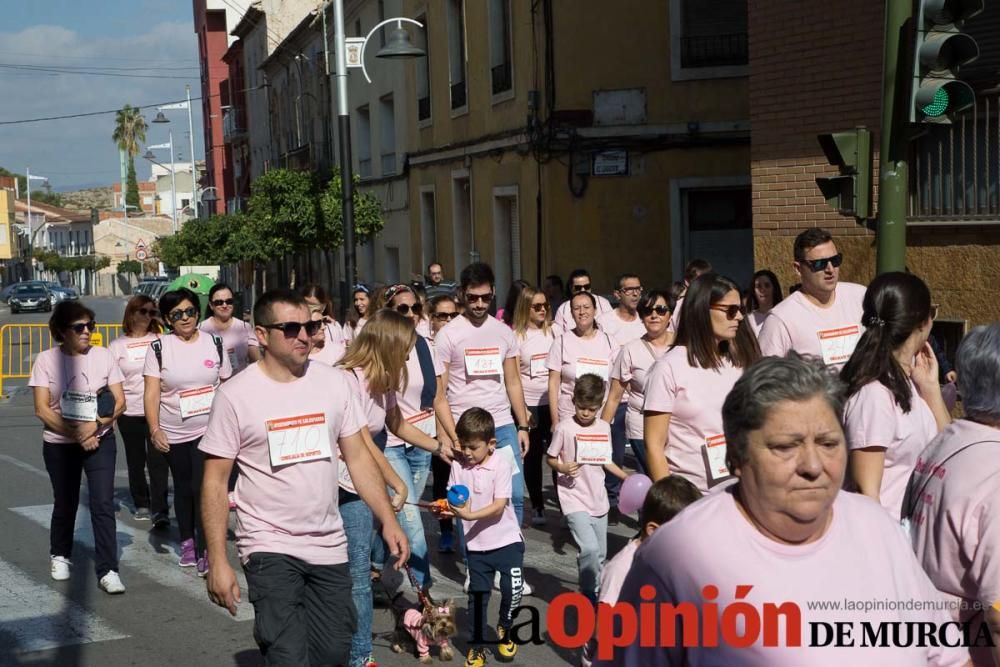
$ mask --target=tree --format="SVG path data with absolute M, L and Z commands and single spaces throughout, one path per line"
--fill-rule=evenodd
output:
M 63 200 L 60 194 L 51 191 L 51 187 L 47 181 L 45 189 L 34 189 L 32 192 L 32 201 L 60 207 L 63 205 Z M 16 178 L 18 182 L 18 192 L 20 200 L 25 200 L 27 195 L 27 179 L 25 175 L 10 171 L 0 166 L 0 176 L 7 176 Z
M 143 269 L 142 263 L 136 260 L 127 260 L 123 261 L 120 261 L 117 266 L 116 272 L 121 275 L 125 275 L 132 274 L 138 277 L 142 273 Z
M 129 162 L 127 174 L 127 182 L 126 205 L 135 207 L 141 211 L 140 201 L 134 160 Z
M 342 180 L 340 169 L 336 168 L 321 197 L 321 205 L 323 213 L 325 230 L 324 237 L 328 242 L 322 246 L 333 249 L 343 246 Z M 353 192 L 354 208 L 354 228 L 357 243 L 362 244 L 379 234 L 384 226 L 381 202 L 373 195 L 359 190 L 360 177 L 355 175 L 354 180 L 355 188 Z
M 272 169 L 252 182 L 248 211 L 259 231 L 267 235 L 273 241 L 267 253 L 274 257 L 323 244 L 323 217 L 318 195 L 318 185 L 314 176 L 308 172 L 285 169 Z
M 147 124 L 139 109 L 128 104 L 116 113 L 115 127 L 112 137 L 120 150 L 125 152 L 129 161 L 129 177 L 126 196 L 126 203 L 139 206 L 138 186 L 135 182 L 134 158 L 139 152 L 141 143 L 146 141 Z M 133 184 L 135 184 L 135 188 L 133 192 Z

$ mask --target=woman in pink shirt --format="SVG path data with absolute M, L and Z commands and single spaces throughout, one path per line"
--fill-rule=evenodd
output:
M 936 315 L 928 286 L 917 276 L 900 272 L 879 274 L 870 284 L 864 296 L 862 321 L 865 331 L 841 372 L 841 378 L 847 386 L 848 400 L 845 410 L 845 426 L 850 450 L 849 467 L 849 487 L 879 501 L 895 519 L 899 519 L 906 486 L 919 456 L 928 444 L 951 420 L 938 383 L 938 363 L 927 341 Z
M 721 407 L 726 396 L 744 370 L 760 357 L 759 347 L 746 320 L 738 286 L 731 280 L 716 273 L 706 273 L 695 279 L 687 291 L 684 308 L 673 347 L 656 362 L 647 373 L 644 407 L 644 429 L 647 463 L 650 477 L 657 480 L 669 474 L 679 474 L 687 478 L 703 493 L 730 476 L 725 466 L 726 440 L 722 430 Z
M 684 632 L 640 634 L 637 626 L 615 646 L 610 641 L 597 644 L 598 664 L 645 667 L 759 665 L 830 667 L 877 665 L 884 667 L 964 666 L 969 664 L 959 628 L 944 625 L 951 620 L 941 597 L 913 555 L 906 535 L 881 507 L 866 497 L 841 491 L 847 464 L 847 446 L 841 423 L 845 388 L 820 359 L 791 356 L 766 358 L 748 368 L 729 393 L 722 407 L 723 426 L 729 449 L 725 461 L 737 481 L 687 507 L 640 546 L 619 594 L 618 604 L 643 608 L 643 626 L 672 629 L 683 616 Z M 916 628 L 929 623 L 934 641 L 916 641 Z M 862 640 L 874 628 L 890 645 Z
M 354 307 L 354 313 L 348 317 L 348 321 L 344 327 L 345 339 L 349 342 L 355 338 L 367 321 L 367 317 L 371 300 L 371 290 L 365 285 L 359 284 L 354 287 L 352 294 L 352 298 Z
M 220 384 L 232 375 L 232 368 L 221 338 L 198 330 L 198 296 L 190 290 L 182 288 L 167 292 L 159 300 L 159 310 L 172 333 L 150 344 L 144 363 L 144 412 L 154 446 L 166 455 L 174 483 L 174 508 L 182 541 L 179 563 L 180 567 L 196 567 L 199 576 L 206 576 L 209 565 L 205 553 L 204 533 L 201 529 L 200 495 L 204 456 L 197 446 L 205 432 L 215 393 Z
M 531 521 L 534 526 L 545 525 L 544 502 L 542 487 L 542 461 L 552 429 L 548 390 L 549 374 L 546 363 L 554 338 L 551 307 L 546 294 L 526 284 L 520 291 L 518 300 L 513 306 L 512 326 L 518 348 L 519 367 L 525 402 L 531 418 L 530 447 L 524 461 L 525 484 L 533 507 Z
M 670 315 L 676 302 L 668 292 L 653 290 L 643 296 L 637 307 L 637 311 L 646 330 L 642 337 L 625 345 L 616 358 L 611 370 L 611 382 L 608 399 L 601 418 L 610 423 L 623 395 L 628 391 L 628 403 L 625 418 L 627 436 L 640 470 L 647 473 L 646 454 L 643 432 L 643 407 L 646 376 L 653 364 L 667 352 L 674 336 L 668 329 Z
M 169 526 L 167 495 L 169 469 L 165 457 L 153 446 L 144 415 L 143 399 L 145 359 L 150 343 L 160 337 L 160 325 L 156 318 L 158 311 L 152 298 L 144 295 L 134 295 L 126 305 L 122 325 L 123 333 L 108 345 L 108 349 L 116 361 L 124 377 L 124 391 L 126 399 L 126 409 L 116 422 L 124 445 L 128 472 L 130 493 L 135 507 L 134 518 L 141 521 L 152 520 L 155 529 Z M 145 479 L 148 466 L 149 482 Z
M 574 328 L 556 337 L 550 349 L 546 364 L 549 371 L 548 387 L 550 416 L 554 425 L 574 415 L 572 402 L 573 388 L 577 378 L 585 374 L 595 374 L 607 383 L 610 377 L 610 367 L 620 348 L 619 344 L 596 325 L 597 300 L 591 292 L 584 291 L 573 294 L 569 307 L 575 324 Z
M 755 335 L 759 334 L 765 320 L 774 306 L 781 302 L 783 297 L 779 280 L 773 272 L 767 269 L 758 271 L 754 274 L 749 292 L 750 310 L 749 317 L 750 323 Z
M 199 324 L 199 330 L 221 337 L 234 375 L 250 364 L 260 360 L 260 353 L 256 337 L 250 324 L 242 320 L 233 317 L 235 300 L 231 288 L 223 283 L 217 283 L 209 290 L 205 319 Z
M 322 362 L 328 365 L 335 365 L 343 356 L 346 350 L 347 342 L 344 335 L 344 330 L 334 317 L 334 311 L 333 304 L 326 291 L 323 287 L 317 284 L 307 284 L 301 288 L 300 292 L 309 306 L 311 315 L 319 315 L 318 319 L 324 323 L 319 335 L 314 340 L 314 346 L 310 353 L 310 359 Z

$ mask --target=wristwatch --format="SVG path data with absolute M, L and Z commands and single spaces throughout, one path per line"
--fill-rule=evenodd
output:
M 516 427 L 518 432 L 523 432 L 528 433 L 532 429 L 528 426 L 524 426 L 520 425 Z

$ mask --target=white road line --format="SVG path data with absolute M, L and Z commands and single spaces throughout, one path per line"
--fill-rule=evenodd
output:
M 242 591 L 243 602 L 238 606 L 236 617 L 231 617 L 227 611 L 211 603 L 207 596 L 204 580 L 196 576 L 194 568 L 180 568 L 177 564 L 177 554 L 172 549 L 166 553 L 156 553 L 149 543 L 149 533 L 145 530 L 137 530 L 126 523 L 119 521 L 116 529 L 118 533 L 128 535 L 128 544 L 120 544 L 120 564 L 126 569 L 123 573 L 124 584 L 128 587 L 128 575 L 133 572 L 153 580 L 166 587 L 179 591 L 236 621 L 253 620 L 253 608 L 246 599 L 247 584 L 241 568 L 235 568 L 236 574 Z M 78 510 L 76 532 L 74 538 L 76 543 L 92 550 L 94 545 L 89 512 L 84 504 Z M 14 512 L 46 528 L 50 523 L 52 504 L 10 508 Z
M 87 611 L 82 607 L 51 587 L 34 581 L 29 574 L 0 558 L 0 634 L 5 642 L 9 642 L 14 654 L 53 649 L 63 646 L 122 639 L 130 636 L 118 631 L 99 617 Z

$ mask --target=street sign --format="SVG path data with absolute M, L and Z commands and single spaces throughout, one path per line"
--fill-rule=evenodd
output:
M 142 261 L 146 260 L 147 258 L 147 253 L 145 249 L 138 249 L 136 252 L 136 256 L 137 260 Z
M 146 248 L 146 245 L 142 239 L 139 239 L 136 244 L 136 246 L 135 246 L 137 250 Z

